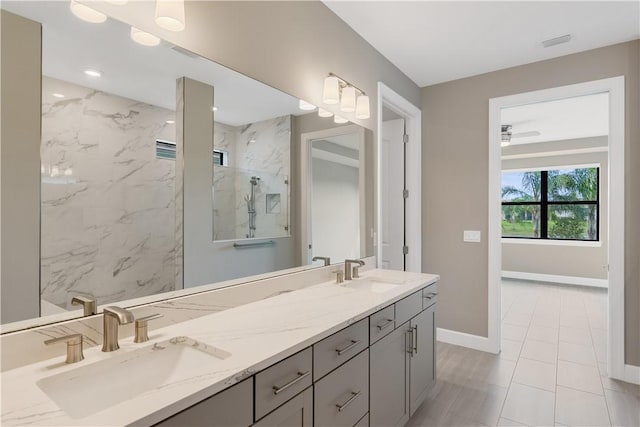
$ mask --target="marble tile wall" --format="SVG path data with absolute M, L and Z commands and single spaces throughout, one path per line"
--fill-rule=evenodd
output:
M 237 239 L 246 238 L 249 231 L 249 218 L 246 198 L 251 192 L 250 180 L 252 176 L 261 177 L 255 190 L 256 222 L 256 230 L 255 237 L 275 237 L 288 236 L 289 216 L 289 187 L 287 183 L 290 172 L 291 116 L 283 116 L 242 126 L 232 127 L 216 123 L 214 142 L 214 148 L 229 151 L 229 167 L 215 167 L 214 172 L 214 233 L 216 240 Z M 271 197 L 271 203 L 267 209 L 267 194 L 277 195 Z
M 174 118 L 174 112 L 132 100 L 43 76 L 42 144 L 41 149 L 43 176 L 42 187 L 41 298 L 61 308 L 69 308 L 70 298 L 77 294 L 95 297 L 102 304 L 173 290 L 176 282 L 175 203 L 175 161 L 155 159 L 155 139 L 175 140 L 175 126 L 165 121 Z M 52 92 L 64 94 L 62 99 L 51 97 Z

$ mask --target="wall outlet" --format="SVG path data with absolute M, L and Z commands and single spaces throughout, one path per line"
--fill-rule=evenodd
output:
M 480 242 L 481 240 L 481 231 L 475 230 L 465 230 L 463 234 L 463 241 L 466 242 Z

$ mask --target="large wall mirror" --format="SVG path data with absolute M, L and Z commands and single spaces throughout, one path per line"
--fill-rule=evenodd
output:
M 142 38 L 147 45 L 136 43 L 131 26 L 111 18 L 97 25 L 74 17 L 67 1 L 4 1 L 1 9 L 42 24 L 42 96 L 41 125 L 41 192 L 32 196 L 41 200 L 40 300 L 15 302 L 36 307 L 41 316 L 26 327 L 82 316 L 82 308 L 72 303 L 75 296 L 95 299 L 100 306 L 111 304 L 130 305 L 134 299 L 188 289 L 266 273 L 270 274 L 323 265 L 311 260 L 316 256 L 330 256 L 333 262 L 373 255 L 373 132 L 349 123 L 336 124 L 333 118 L 321 118 L 316 111 L 290 95 L 160 39 Z M 11 324 L 34 316 L 3 319 L 3 332 L 12 330 Z

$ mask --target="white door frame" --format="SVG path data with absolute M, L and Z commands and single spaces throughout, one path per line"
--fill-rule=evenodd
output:
M 365 129 L 357 125 L 346 125 L 323 130 L 305 133 L 301 134 L 300 159 L 301 183 L 300 211 L 301 215 L 301 231 L 300 250 L 302 265 L 311 265 L 311 251 L 309 247 L 312 237 L 311 233 L 312 225 L 311 204 L 312 200 L 311 177 L 311 141 L 343 135 L 356 134 L 359 138 L 359 191 L 360 241 L 361 257 L 365 257 L 367 236 L 366 227 L 366 176 Z
M 610 78 L 489 99 L 489 190 L 488 258 L 488 342 L 490 351 L 496 353 L 500 352 L 501 332 L 501 211 L 501 109 L 515 106 L 600 93 L 609 93 L 609 127 L 609 249 L 608 254 L 609 266 L 607 370 L 610 377 L 623 380 L 637 382 L 633 369 L 625 366 L 624 353 L 625 348 L 624 285 L 624 261 L 625 257 L 624 238 L 625 187 L 624 174 L 625 163 L 624 118 L 624 76 Z
M 421 174 L 422 114 L 421 110 L 381 82 L 378 82 L 377 121 L 376 180 L 376 194 L 377 206 L 376 210 L 377 226 L 376 246 L 377 266 L 381 269 L 382 257 L 382 231 L 383 227 L 382 212 L 382 161 L 383 132 L 382 127 L 383 106 L 389 109 L 405 119 L 407 132 L 409 139 L 407 150 L 407 163 L 406 168 L 407 188 L 409 192 L 409 197 L 407 202 L 406 225 L 406 243 L 409 248 L 409 252 L 406 257 L 406 271 L 422 272 L 422 197 Z

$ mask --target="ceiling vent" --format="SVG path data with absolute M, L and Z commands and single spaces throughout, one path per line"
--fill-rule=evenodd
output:
M 570 41 L 572 37 L 570 34 L 567 34 L 562 36 L 546 40 L 542 42 L 542 46 L 545 48 L 569 42 Z

